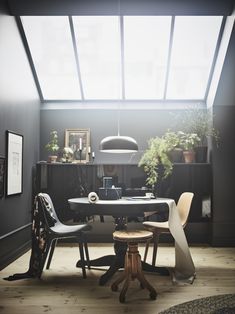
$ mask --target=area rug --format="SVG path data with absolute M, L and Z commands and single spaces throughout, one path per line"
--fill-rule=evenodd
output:
M 223 295 L 219 295 L 202 298 L 179 304 L 175 306 L 173 306 L 166 310 L 160 312 L 159 314 L 235 314 L 235 294 L 225 294 Z

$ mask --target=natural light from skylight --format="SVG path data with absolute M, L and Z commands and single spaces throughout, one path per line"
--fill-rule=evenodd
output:
M 216 55 L 216 51 L 222 22 L 222 16 L 123 16 L 76 16 L 72 17 L 64 16 L 25 16 L 21 19 L 38 81 L 44 101 L 67 101 L 71 100 L 84 101 L 121 100 L 126 101 L 133 100 L 192 101 L 205 100 Z

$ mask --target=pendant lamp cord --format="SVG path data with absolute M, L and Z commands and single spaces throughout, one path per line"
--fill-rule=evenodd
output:
M 119 101 L 118 108 L 118 136 L 120 136 L 120 103 Z
M 120 105 L 120 100 L 118 103 L 118 136 L 120 136 L 120 108 L 121 110 Z M 118 8 L 119 18 L 119 22 L 121 22 L 120 20 L 121 18 L 121 3 L 120 1 L 122 0 L 118 0 Z M 121 23 L 120 24 L 120 33 L 121 31 Z

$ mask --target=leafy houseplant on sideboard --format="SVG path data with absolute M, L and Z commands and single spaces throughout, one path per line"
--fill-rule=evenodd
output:
M 181 140 L 182 132 L 180 131 L 175 132 L 173 131 L 168 130 L 163 136 L 162 138 L 165 140 L 165 144 L 167 145 L 168 149 L 168 155 L 172 163 L 177 163 L 175 162 L 181 163 L 183 160 L 183 150 L 181 146 Z
M 158 173 L 160 165 L 164 166 L 163 167 L 163 178 L 165 178 L 171 174 L 172 172 L 173 165 L 170 159 L 168 154 L 171 149 L 171 148 L 168 144 L 164 138 L 156 137 L 155 138 L 151 138 L 148 142 L 148 147 L 145 151 L 140 160 L 138 165 L 139 167 L 143 167 L 144 170 L 147 175 L 146 184 L 151 187 L 151 188 L 154 193 L 155 186 L 157 182 L 159 177 L 159 173 Z
M 216 146 L 218 146 L 219 140 L 219 133 L 213 125 L 213 120 L 214 116 L 210 109 L 201 108 L 195 107 L 197 108 L 191 108 L 186 110 L 182 116 L 179 116 L 181 123 L 183 127 L 183 131 L 187 133 L 196 133 L 200 140 L 195 148 L 196 156 L 196 162 L 206 162 L 207 158 L 208 138 L 212 138 L 215 142 Z
M 48 161 L 52 163 L 55 162 L 56 162 L 58 156 L 57 155 L 58 149 L 59 151 L 58 140 L 58 136 L 57 131 L 51 131 L 50 134 L 50 140 L 45 146 L 46 150 L 51 154 L 48 157 Z
M 180 144 L 183 150 L 183 154 L 185 163 L 190 163 L 195 162 L 195 148 L 198 144 L 200 141 L 200 140 L 199 136 L 195 133 L 189 133 L 179 132 L 181 133 L 181 137 Z

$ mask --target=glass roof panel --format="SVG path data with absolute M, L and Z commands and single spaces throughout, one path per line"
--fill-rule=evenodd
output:
M 175 24 L 173 38 L 173 42 L 168 85 L 166 97 L 168 99 L 204 99 L 209 77 L 217 41 L 222 21 L 222 17 L 214 16 L 179 16 L 175 18 Z
M 34 64 L 37 74 L 44 99 L 52 100 L 55 99 L 66 99 L 70 100 L 75 99 L 81 99 L 80 87 L 78 77 L 70 31 L 69 20 L 67 16 L 36 16 L 26 16 L 21 18 L 22 22 L 29 46 Z
M 170 34 L 171 17 L 160 17 L 152 16 L 144 17 L 139 16 L 135 17 L 124 17 L 124 57 L 125 79 L 125 91 L 126 99 L 161 99 L 163 98 L 168 57 Z
M 120 42 L 119 19 L 117 16 L 82 16 L 78 17 L 73 17 L 74 27 L 79 61 L 84 94 L 84 99 L 120 99 L 121 95 L 121 57 Z

